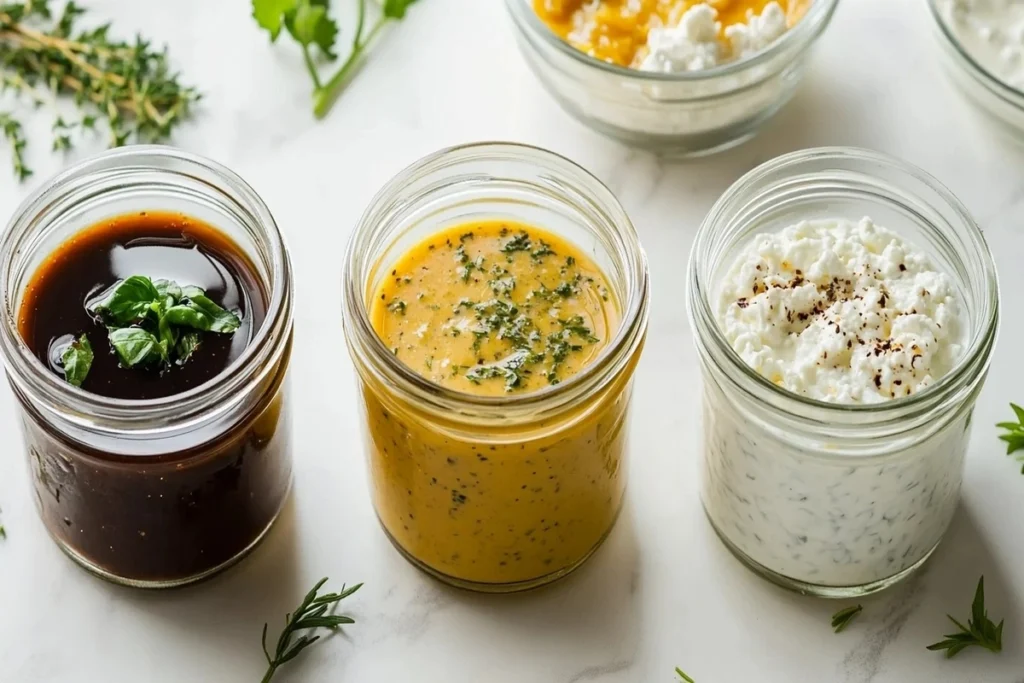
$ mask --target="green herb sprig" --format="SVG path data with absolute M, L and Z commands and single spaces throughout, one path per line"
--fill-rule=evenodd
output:
M 831 619 L 831 626 L 836 634 L 843 631 L 855 617 L 863 611 L 862 605 L 857 605 L 844 608 L 836 612 Z
M 927 650 L 938 651 L 944 650 L 946 658 L 952 658 L 964 649 L 970 646 L 982 647 L 994 653 L 1000 652 L 1002 648 L 1002 635 L 1004 619 L 997 625 L 988 618 L 985 606 L 984 585 L 983 575 L 979 580 L 972 606 L 972 614 L 966 626 L 951 616 L 946 616 L 961 630 L 956 633 L 946 635 L 944 640 L 928 646 Z
M 328 614 L 338 603 L 356 592 L 363 586 L 362 582 L 347 589 L 343 586 L 341 592 L 319 595 L 319 590 L 329 580 L 325 577 L 312 588 L 295 611 L 286 616 L 286 625 L 279 636 L 273 657 L 267 647 L 267 638 L 268 624 L 264 624 L 262 635 L 262 645 L 268 668 L 261 683 L 268 683 L 273 677 L 278 668 L 297 656 L 308 647 L 320 639 L 320 635 L 311 636 L 306 634 L 296 636 L 299 631 L 310 631 L 321 628 L 336 630 L 339 626 L 356 623 L 348 616 Z
M 688 675 L 680 668 L 676 666 L 675 672 L 680 679 L 686 683 L 695 683 L 694 679 Z
M 1017 422 L 999 422 L 996 427 L 1007 431 L 998 437 L 1007 443 L 1007 456 L 1011 455 L 1019 450 L 1024 449 L 1024 408 L 1016 404 L 1012 403 L 1010 405 L 1017 419 Z M 1024 454 L 1019 454 L 1016 458 L 1022 465 L 1021 473 L 1024 474 Z
M 316 118 L 324 118 L 352 76 L 374 40 L 388 23 L 404 19 L 407 9 L 417 0 L 383 0 L 378 19 L 367 29 L 367 0 L 358 0 L 358 17 L 349 54 L 342 66 L 326 81 L 322 80 L 313 56 L 314 47 L 328 60 L 336 60 L 335 45 L 339 31 L 337 23 L 328 16 L 329 0 L 252 0 L 253 16 L 258 25 L 269 32 L 271 42 L 275 42 L 283 28 L 301 47 L 305 64 L 313 83 L 313 111 Z
M 132 276 L 114 284 L 99 300 L 88 307 L 89 314 L 107 327 L 109 342 L 123 367 L 166 367 L 172 364 L 184 365 L 200 345 L 202 332 L 232 334 L 242 325 L 238 315 L 224 309 L 207 297 L 203 289 L 192 286 L 181 287 L 176 282 L 163 279 L 153 280 L 144 276 Z M 65 379 L 74 386 L 80 386 L 87 376 L 95 356 L 87 337 L 83 335 L 68 346 L 62 355 Z
M 12 90 L 33 107 L 53 106 L 57 98 L 65 96 L 76 105 L 78 116 L 68 121 L 57 114 L 53 127 L 53 151 L 62 151 L 72 147 L 72 132 L 94 130 L 98 121 L 105 121 L 111 148 L 123 145 L 132 139 L 141 142 L 159 142 L 168 139 L 177 125 L 189 116 L 200 95 L 194 88 L 181 85 L 177 74 L 171 71 L 165 50 L 155 48 L 139 35 L 132 42 L 110 38 L 110 23 L 88 30 L 77 30 L 76 23 L 86 10 L 73 2 L 67 2 L 57 15 L 48 0 L 24 0 L 0 5 L 0 90 Z M 32 173 L 23 160 L 27 143 L 20 123 L 12 112 L 0 112 L 0 131 L 10 146 L 15 175 L 21 181 Z

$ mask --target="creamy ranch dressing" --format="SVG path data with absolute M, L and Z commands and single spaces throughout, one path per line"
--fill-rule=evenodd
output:
M 845 403 L 880 403 L 922 391 L 952 368 L 960 354 L 961 311 L 949 276 L 934 269 L 925 253 L 866 218 L 857 223 L 841 220 L 802 222 L 778 232 L 755 237 L 739 255 L 721 286 L 718 322 L 731 346 L 751 368 L 793 393 L 820 400 Z M 880 443 L 875 452 L 864 456 L 828 457 L 828 448 L 805 449 L 799 440 L 775 425 L 763 425 L 735 405 L 715 383 L 707 383 L 704 407 L 705 458 L 704 505 L 717 530 L 738 550 L 771 571 L 797 581 L 824 586 L 861 586 L 891 578 L 923 561 L 937 544 L 957 507 L 970 412 L 963 411 L 938 432 L 909 447 Z

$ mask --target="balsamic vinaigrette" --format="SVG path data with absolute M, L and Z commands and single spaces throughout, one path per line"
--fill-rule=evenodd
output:
M 290 356 L 290 334 L 274 365 L 259 383 L 245 387 L 235 417 L 174 438 L 127 439 L 111 452 L 70 437 L 35 410 L 16 389 L 23 406 L 25 437 L 41 518 L 62 548 L 84 565 L 103 576 L 122 583 L 152 587 L 180 585 L 204 578 L 240 558 L 260 540 L 280 511 L 291 484 L 291 445 L 285 380 Z M 86 334 L 95 356 L 81 388 L 94 394 L 123 399 L 148 399 L 179 394 L 211 380 L 240 357 L 266 319 L 269 295 L 253 263 L 227 235 L 195 218 L 173 213 L 147 211 L 112 218 L 77 232 L 41 262 L 23 294 L 18 317 L 18 330 L 33 353 L 53 372 L 65 379 L 61 354 L 71 340 Z M 181 366 L 173 362 L 122 368 L 104 326 L 89 313 L 90 304 L 116 284 L 132 276 L 173 280 L 181 287 L 201 287 L 210 300 L 239 317 L 242 325 L 231 333 L 202 332 L 198 346 Z
M 266 297 L 254 275 L 255 267 L 234 243 L 220 231 L 192 217 L 166 212 L 141 212 L 112 218 L 77 233 L 43 261 L 27 285 L 19 310 L 18 331 L 34 354 L 59 376 L 65 377 L 60 357 L 72 340 L 85 333 L 95 354 L 92 366 L 81 388 L 87 391 L 116 399 L 152 399 L 178 394 L 199 386 L 223 371 L 245 351 L 266 316 Z M 163 368 L 122 368 L 108 340 L 106 328 L 88 310 L 112 284 L 134 275 L 144 275 L 154 280 L 162 278 L 201 288 L 211 300 L 240 317 L 242 326 L 232 334 L 203 333 L 199 347 L 184 364 Z

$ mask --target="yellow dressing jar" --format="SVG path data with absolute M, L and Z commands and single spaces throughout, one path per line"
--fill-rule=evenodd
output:
M 524 590 L 558 579 L 585 562 L 610 532 L 621 506 L 626 480 L 627 419 L 633 374 L 646 334 L 650 288 L 646 260 L 630 221 L 610 191 L 580 167 L 548 151 L 512 144 L 481 144 L 448 149 L 421 160 L 394 178 L 375 198 L 351 238 L 345 263 L 343 308 L 346 337 L 358 377 L 365 413 L 365 443 L 374 506 L 386 534 L 409 561 L 441 580 L 463 588 L 492 592 Z M 481 373 L 478 368 L 502 367 L 515 351 L 492 335 L 476 345 L 481 358 L 466 360 L 474 330 L 493 315 L 494 301 L 503 296 L 536 321 L 536 354 L 523 377 Z M 544 298 L 564 282 L 580 282 L 579 301 L 553 304 Z M 549 339 L 564 333 L 572 348 L 553 369 Z M 456 276 L 422 280 L 423 268 L 445 268 L 449 261 Z M 514 249 L 512 240 L 527 230 L 533 244 L 529 249 Z M 478 230 L 464 245 L 445 244 L 463 234 L 463 225 Z M 443 334 L 472 323 L 466 338 L 446 339 Z M 531 262 L 544 271 L 534 283 L 527 280 Z M 518 293 L 509 296 L 503 288 L 513 275 Z

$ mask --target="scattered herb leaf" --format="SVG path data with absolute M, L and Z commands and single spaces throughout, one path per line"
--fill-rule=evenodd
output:
M 694 679 L 693 679 L 678 667 L 676 667 L 675 672 L 680 678 L 680 679 L 686 683 L 695 683 Z
M 1006 434 L 1002 434 L 998 437 L 1007 443 L 1007 455 L 1011 455 L 1019 450 L 1024 449 L 1024 409 L 1017 404 L 1011 403 L 1010 405 L 1016 416 L 1018 422 L 1001 422 L 997 424 L 998 428 L 1006 430 Z M 1021 473 L 1024 474 L 1024 454 L 1019 454 L 1016 459 L 1022 463 L 1022 468 Z
M 286 616 L 286 625 L 279 636 L 273 657 L 267 649 L 267 636 L 268 624 L 264 624 L 262 635 L 262 645 L 268 668 L 261 683 L 268 683 L 273 677 L 279 667 L 298 656 L 301 652 L 321 638 L 321 636 L 304 634 L 296 636 L 301 631 L 311 631 L 321 628 L 334 630 L 343 625 L 356 623 L 351 617 L 330 613 L 336 605 L 359 590 L 363 584 L 358 584 L 346 589 L 343 585 L 341 592 L 319 595 L 319 590 L 329 580 L 325 577 L 312 588 L 295 611 Z
M 985 607 L 984 584 L 983 575 L 979 580 L 972 606 L 972 615 L 965 626 L 949 614 L 948 618 L 961 630 L 959 632 L 945 635 L 945 640 L 926 646 L 928 650 L 936 651 L 945 650 L 946 658 L 951 658 L 969 646 L 978 646 L 989 650 L 994 653 L 1000 652 L 1002 648 L 1002 635 L 1004 620 L 997 625 L 988 618 Z
M 832 616 L 831 625 L 835 633 L 839 633 L 845 629 L 849 624 L 863 609 L 862 605 L 858 605 L 847 607 L 839 610 Z

